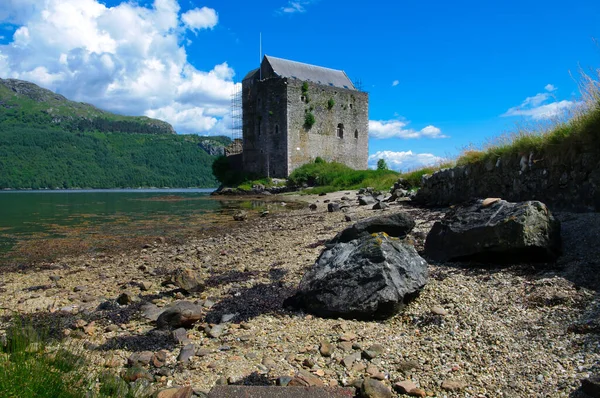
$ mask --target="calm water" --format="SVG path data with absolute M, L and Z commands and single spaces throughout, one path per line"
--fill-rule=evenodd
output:
M 144 241 L 150 242 L 159 236 L 182 237 L 201 229 L 211 222 L 215 223 L 215 214 L 232 213 L 241 207 L 258 210 L 273 206 L 264 202 L 232 200 L 222 201 L 212 199 L 209 195 L 212 189 L 162 189 L 158 190 L 87 190 L 35 191 L 0 191 L 0 264 L 15 263 L 20 264 L 51 259 L 57 255 L 82 252 L 98 252 L 134 246 Z

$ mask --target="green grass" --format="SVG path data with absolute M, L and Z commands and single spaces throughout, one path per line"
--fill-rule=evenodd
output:
M 306 193 L 318 193 L 349 189 L 358 189 L 364 187 L 372 187 L 378 190 L 388 190 L 398 179 L 400 174 L 394 171 L 388 170 L 355 170 L 343 164 L 334 162 L 319 162 L 306 164 L 294 170 L 288 179 L 288 185 L 297 186 L 307 185 L 314 188 L 306 191 Z
M 82 349 L 51 341 L 44 332 L 37 329 L 17 318 L 6 330 L 6 343 L 0 346 L 0 397 L 13 398 L 70 398 L 91 397 L 98 398 L 119 397 L 128 398 L 134 396 L 128 384 L 118 376 L 106 371 L 99 373 L 91 368 L 84 354 Z M 136 395 L 139 398 L 150 396 L 150 391 Z

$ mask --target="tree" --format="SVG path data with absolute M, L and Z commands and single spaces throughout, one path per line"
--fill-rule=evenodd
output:
M 388 170 L 388 167 L 386 161 L 383 159 L 379 159 L 377 163 L 377 170 Z

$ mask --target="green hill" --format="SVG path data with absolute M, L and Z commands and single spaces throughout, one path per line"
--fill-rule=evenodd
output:
M 220 147 L 228 145 L 230 141 L 227 137 L 202 137 L 194 135 L 177 135 L 170 124 L 162 121 L 145 117 L 130 117 L 113 114 L 87 104 L 70 101 L 62 96 L 28 82 L 10 79 L 0 79 L 0 189 L 84 188 L 165 187 L 216 187 L 218 183 L 212 174 L 211 166 Z

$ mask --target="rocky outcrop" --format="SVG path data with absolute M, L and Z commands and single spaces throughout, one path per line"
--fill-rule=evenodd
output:
M 497 196 L 512 201 L 540 200 L 555 210 L 600 211 L 600 151 L 597 147 L 590 147 L 576 155 L 572 154 L 568 157 L 551 156 L 547 154 L 529 153 L 518 156 L 504 156 L 490 160 L 475 162 L 471 164 L 442 170 L 423 178 L 422 186 L 413 199 L 416 203 L 433 206 L 444 206 L 463 202 L 473 199 Z
M 561 252 L 560 225 L 543 203 L 536 201 L 512 203 L 496 198 L 490 198 L 485 200 L 478 200 L 467 205 L 454 208 L 440 221 L 436 222 L 427 237 L 425 244 L 425 253 L 429 258 L 439 261 L 454 261 L 469 260 L 491 263 L 514 262 L 520 263 L 525 262 L 541 263 L 555 260 Z
M 380 319 L 392 316 L 398 312 L 407 301 L 416 296 L 427 280 L 427 264 L 417 253 L 414 247 L 384 233 L 375 233 L 346 242 L 341 242 L 322 252 L 315 264 L 302 278 L 297 294 L 286 302 L 286 304 L 301 307 L 314 314 L 325 317 L 337 317 L 363 319 Z

